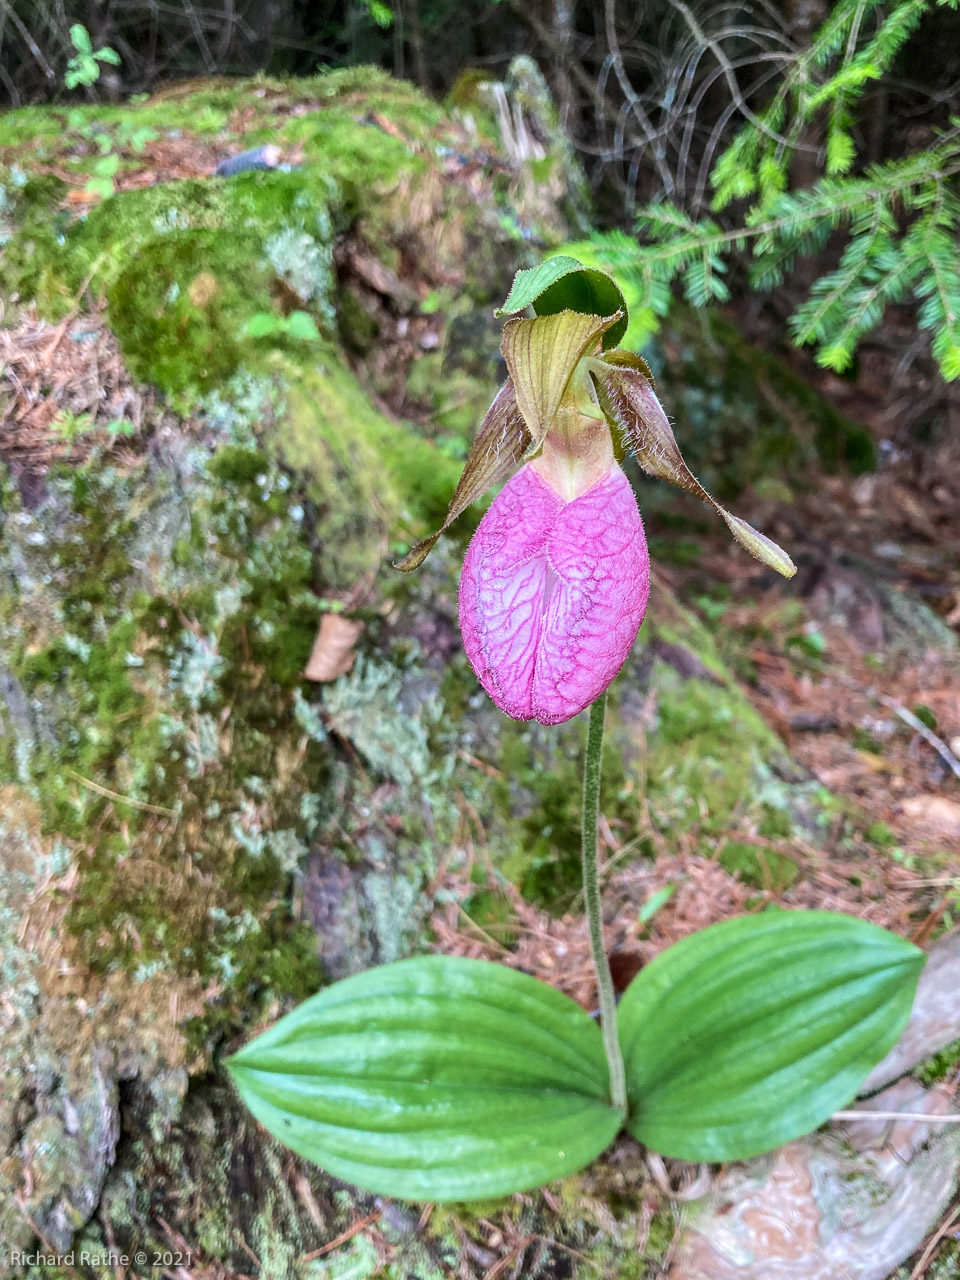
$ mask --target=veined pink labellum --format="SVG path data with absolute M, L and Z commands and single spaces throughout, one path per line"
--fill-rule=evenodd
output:
M 607 689 L 627 657 L 641 625 L 649 596 L 649 558 L 641 519 L 631 487 L 617 463 L 604 478 L 568 503 L 527 464 L 509 481 L 486 513 L 468 549 L 460 584 L 460 623 L 467 655 L 481 683 L 499 708 L 514 718 L 554 725 L 574 717 Z

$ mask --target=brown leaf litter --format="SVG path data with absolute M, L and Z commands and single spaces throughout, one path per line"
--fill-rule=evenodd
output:
M 39 318 L 34 307 L 28 307 L 10 328 L 0 328 L 0 456 L 20 473 L 41 474 L 55 461 L 80 463 L 97 447 L 110 449 L 118 460 L 138 452 L 133 441 L 161 423 L 167 417 L 158 392 L 133 380 L 125 366 L 117 342 L 99 312 L 73 313 L 56 325 Z M 124 434 L 109 425 L 113 423 L 127 424 Z

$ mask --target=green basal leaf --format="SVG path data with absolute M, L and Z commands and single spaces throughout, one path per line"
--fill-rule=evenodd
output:
M 614 348 L 621 341 L 628 325 L 628 309 L 620 288 L 611 277 L 599 269 L 584 267 L 577 259 L 559 254 L 534 268 L 517 272 L 507 301 L 496 313 L 497 317 L 517 315 L 531 305 L 538 316 L 553 315 L 567 310 L 586 315 L 609 316 L 620 313 L 616 320 L 603 336 L 603 348 Z
M 458 1201 L 498 1196 L 530 1188 L 580 1169 L 603 1151 L 620 1129 L 624 1114 L 607 1103 L 609 1080 L 599 1026 L 568 997 L 522 973 L 488 962 L 433 956 L 403 961 L 356 975 L 317 994 L 226 1062 L 242 1097 L 254 1115 L 276 1138 L 334 1175 L 368 1190 L 409 1200 Z
M 631 1110 L 628 1128 L 642 1143 L 664 1155 L 691 1161 L 728 1161 L 765 1152 L 813 1130 L 854 1097 L 858 1087 L 896 1041 L 908 1017 L 925 957 L 917 948 L 883 929 L 855 918 L 832 913 L 771 911 L 714 925 L 672 946 L 641 971 L 621 1000 L 618 1020 Z

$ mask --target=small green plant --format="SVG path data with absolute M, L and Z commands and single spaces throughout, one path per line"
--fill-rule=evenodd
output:
M 66 443 L 72 443 L 79 438 L 93 433 L 98 430 L 105 430 L 107 435 L 113 439 L 132 436 L 136 433 L 135 424 L 127 419 L 112 419 L 103 428 L 99 428 L 90 412 L 75 413 L 67 408 L 59 411 L 51 421 L 50 427 L 53 434 Z
M 58 412 L 52 420 L 50 424 L 51 431 L 61 440 L 67 443 L 72 443 L 78 438 L 91 432 L 93 428 L 93 416 L 88 412 L 77 414 L 67 408 Z
M 581 1169 L 601 1153 L 623 1127 L 655 1152 L 690 1161 L 729 1161 L 764 1152 L 809 1132 L 850 1101 L 867 1074 L 896 1041 L 908 1017 L 924 956 L 915 946 L 863 920 L 827 912 L 770 910 L 716 924 L 668 948 L 641 971 L 616 1007 L 605 945 L 598 878 L 597 836 L 606 693 L 637 636 L 649 589 L 649 561 L 636 502 L 614 455 L 613 432 L 623 435 L 645 470 L 714 502 L 687 469 L 641 360 L 616 346 L 628 324 L 626 303 L 614 280 L 569 258 L 557 258 L 517 276 L 506 304 L 502 350 L 510 374 L 477 433 L 442 529 L 412 548 L 397 568 L 417 569 L 454 518 L 494 483 L 514 473 L 484 517 L 468 551 L 461 580 L 460 617 L 467 657 L 494 703 L 512 717 L 556 725 L 589 707 L 583 784 L 582 861 L 584 896 L 600 1004 L 600 1025 L 566 996 L 532 977 L 499 964 L 441 956 L 411 958 L 352 976 L 312 997 L 228 1060 L 227 1067 L 248 1109 L 275 1137 L 335 1175 L 371 1191 L 412 1200 L 464 1201 L 520 1192 Z M 714 503 L 736 540 L 763 563 L 789 577 L 795 569 L 788 555 L 769 539 Z M 648 922 L 672 892 L 668 886 L 645 905 L 640 922 Z
M 120 168 L 120 157 L 115 152 L 103 156 L 96 162 L 93 168 L 93 175 L 85 185 L 85 191 L 106 198 L 114 194 L 115 185 L 113 180 Z
M 269 312 L 258 312 L 251 316 L 244 327 L 244 336 L 257 339 L 281 336 L 304 342 L 314 342 L 320 340 L 320 333 L 315 321 L 309 313 L 301 310 L 296 310 L 285 316 Z
M 70 40 L 75 52 L 69 59 L 64 79 L 65 86 L 70 90 L 82 85 L 88 87 L 96 83 L 101 75 L 101 63 L 120 65 L 121 61 L 119 54 L 107 45 L 94 51 L 89 33 L 84 25 L 77 23 L 70 27 Z
M 82 110 L 75 109 L 69 112 L 67 118 L 69 126 L 96 144 L 101 157 L 93 166 L 92 175 L 85 185 L 85 192 L 106 198 L 115 193 L 114 179 L 122 161 L 117 149 L 128 149 L 140 155 L 148 144 L 158 136 L 157 132 L 148 126 L 138 126 L 128 120 L 121 120 L 113 130 L 97 122 L 89 122 Z
M 141 155 L 147 144 L 157 138 L 157 132 L 149 126 L 139 126 L 127 119 L 120 120 L 112 130 L 97 122 L 88 122 L 82 109 L 69 112 L 68 121 L 71 126 L 96 143 L 101 155 L 105 156 L 118 149 L 129 149 Z
M 117 124 L 115 136 L 115 145 L 121 148 L 128 148 L 137 154 L 142 154 L 148 143 L 155 140 L 158 136 L 157 132 L 149 126 L 137 126 L 134 122 L 124 118 Z
M 365 0 L 364 6 L 376 25 L 383 30 L 389 28 L 393 25 L 395 18 L 394 9 L 382 0 Z

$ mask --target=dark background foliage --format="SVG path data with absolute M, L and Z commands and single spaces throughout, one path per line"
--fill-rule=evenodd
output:
M 753 0 L 749 3 L 717 3 L 713 0 L 486 0 L 399 0 L 391 7 L 367 0 L 0 0 L 0 101 L 10 106 L 55 99 L 120 98 L 180 78 L 257 72 L 306 74 L 322 67 L 375 62 L 435 93 L 449 92 L 466 67 L 501 72 L 516 53 L 533 54 L 547 75 L 567 128 L 577 144 L 598 198 L 600 219 L 616 224 L 656 193 L 664 194 L 696 214 L 709 197 L 708 170 L 741 122 L 756 108 L 831 10 L 828 0 Z M 931 130 L 960 110 L 960 13 L 933 7 L 903 51 L 894 72 L 872 89 L 864 104 L 857 148 L 864 162 L 875 162 L 927 143 Z M 86 25 L 95 45 L 116 48 L 122 65 L 104 68 L 98 85 L 68 94 L 63 87 L 73 22 Z M 807 182 L 820 139 L 810 137 L 809 150 L 796 158 L 798 186 Z

